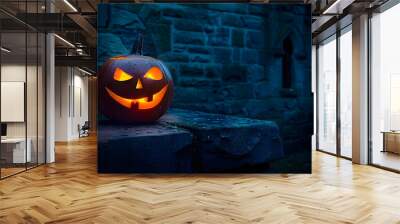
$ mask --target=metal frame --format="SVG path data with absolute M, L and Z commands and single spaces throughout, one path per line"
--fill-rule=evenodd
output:
M 324 39 L 319 42 L 316 47 L 316 123 L 317 121 L 316 128 L 316 149 L 317 151 L 349 160 L 352 160 L 352 158 L 342 155 L 341 150 L 341 124 L 340 107 L 341 99 L 340 95 L 341 91 L 340 87 L 341 81 L 340 48 L 340 38 L 344 33 L 341 32 L 347 28 L 352 25 L 350 24 L 342 28 L 337 26 L 336 29 L 337 29 L 335 33 Z M 319 147 L 319 109 L 320 111 L 319 104 L 320 104 L 319 99 L 319 88 L 320 84 L 319 75 L 319 44 L 324 41 L 332 37 L 335 34 L 336 48 L 336 153 L 329 152 Z
M 27 23 L 23 23 L 25 24 L 25 85 L 24 92 L 25 90 L 24 97 L 24 109 L 25 129 L 25 170 L 27 170 L 28 166 L 27 167 L 28 155 L 27 151 L 28 145 L 28 128 L 27 109 L 27 91 L 28 71 L 28 25 Z M 25 1 L 25 12 L 27 12 L 27 1 Z M 27 13 L 25 13 L 25 22 L 27 18 Z
M 372 82 L 371 84 L 372 75 L 371 77 L 372 71 L 371 57 L 372 55 L 372 45 L 371 38 L 372 40 L 371 25 L 372 14 L 370 11 L 368 14 L 368 19 L 367 24 L 368 22 L 367 41 L 368 48 L 367 59 L 368 68 L 367 70 L 368 74 L 367 75 L 368 88 L 367 105 L 368 110 L 367 112 L 368 120 L 367 129 L 368 127 L 367 133 L 368 131 L 368 157 L 367 161 L 369 165 L 372 165 L 372 155 L 373 151 L 372 146 L 372 112 L 371 114 L 372 109 L 372 105 L 371 101 L 372 99 L 371 95 L 372 91 Z
M 315 136 L 316 150 L 320 149 L 319 148 L 319 107 L 319 77 L 318 73 L 319 69 L 319 56 L 318 52 L 319 48 L 319 44 L 316 45 L 315 55 L 316 59 L 315 60 L 316 67 L 314 68 L 316 69 L 315 74 L 315 92 L 314 96 L 316 97 L 315 102 L 316 100 L 316 105 L 315 111 L 316 115 L 315 123 L 316 121 L 315 128 L 316 126 Z
M 340 54 L 340 44 L 341 30 L 337 29 L 336 32 L 336 154 L 340 156 L 341 156 L 341 106 L 340 108 L 341 102 L 341 75 Z
M 1 83 L 2 74 L 1 72 L 2 68 L 1 70 L 2 64 L 1 66 L 2 57 L 2 53 L 0 49 L 0 85 Z M 2 123 L 1 120 L 1 84 L 0 87 L 0 124 Z M 2 32 L 0 32 L 0 47 L 2 46 Z M 0 145 L 0 166 L 1 164 L 1 159 L 2 147 L 0 143 Z M 0 181 L 2 178 L 2 174 L 1 170 L 2 172 L 1 165 L 0 168 Z M 0 23 L 0 31 L 2 30 L 2 23 Z M 1 133 L 0 136 L 1 138 Z

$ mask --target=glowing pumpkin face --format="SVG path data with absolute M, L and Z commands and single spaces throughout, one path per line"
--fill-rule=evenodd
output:
M 99 104 L 102 113 L 112 120 L 123 122 L 134 122 L 139 123 L 155 121 L 166 112 L 172 100 L 173 92 L 173 82 L 170 73 L 164 64 L 160 61 L 150 57 L 134 55 L 128 56 L 120 56 L 109 59 L 102 67 L 99 73 L 99 98 L 100 96 Z

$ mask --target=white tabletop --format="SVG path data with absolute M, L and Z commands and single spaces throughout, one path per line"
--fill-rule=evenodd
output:
M 25 142 L 25 138 L 7 138 L 3 139 L 2 137 L 1 142 L 2 143 L 15 143 L 13 144 L 18 143 Z M 28 140 L 29 142 L 29 139 Z

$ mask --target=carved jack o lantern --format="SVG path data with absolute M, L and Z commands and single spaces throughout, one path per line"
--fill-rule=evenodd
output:
M 168 108 L 172 100 L 173 94 L 173 81 L 169 71 L 165 65 L 160 61 L 150 57 L 138 55 L 130 55 L 128 56 L 120 56 L 109 59 L 102 67 L 99 74 L 99 86 L 100 108 L 102 113 L 112 120 L 121 122 L 138 123 L 151 122 L 156 120 L 164 114 Z

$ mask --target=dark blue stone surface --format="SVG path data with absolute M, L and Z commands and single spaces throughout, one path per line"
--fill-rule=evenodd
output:
M 225 3 L 193 4 L 163 3 L 154 3 L 150 4 L 98 4 L 98 65 L 101 66 L 107 58 L 131 52 L 139 33 L 144 36 L 144 54 L 162 60 L 172 73 L 175 88 L 172 108 L 201 111 L 209 113 L 231 115 L 275 122 L 278 126 L 285 155 L 281 162 L 276 164 L 273 172 L 311 172 L 311 136 L 313 132 L 313 98 L 311 90 L 311 10 L 309 5 Z M 290 88 L 283 87 L 284 59 L 286 54 L 283 42 L 288 39 L 293 47 L 290 59 L 291 84 Z
M 160 120 L 161 123 L 165 123 L 189 130 L 194 135 L 193 147 L 195 150 L 195 154 L 194 158 L 196 171 L 203 172 L 228 172 L 234 170 L 241 170 L 242 167 L 249 167 L 267 163 L 282 158 L 284 154 L 278 127 L 274 122 L 262 120 L 257 120 L 224 115 L 176 109 L 172 109 L 164 116 Z
M 98 134 L 98 171 L 102 173 L 172 173 L 181 172 L 188 173 L 192 172 L 192 151 L 190 147 L 192 143 L 192 134 L 183 129 L 166 125 L 153 124 L 137 126 L 131 125 L 109 125 L 103 124 L 99 127 Z
M 98 133 L 99 161 L 98 170 L 102 173 L 190 173 L 215 172 L 230 172 L 234 171 L 243 172 L 246 168 L 267 164 L 283 157 L 283 150 L 278 127 L 274 122 L 193 111 L 174 109 L 163 116 L 158 123 L 154 124 L 136 126 L 132 125 L 112 125 L 102 124 Z M 262 171 L 265 172 L 265 166 Z

